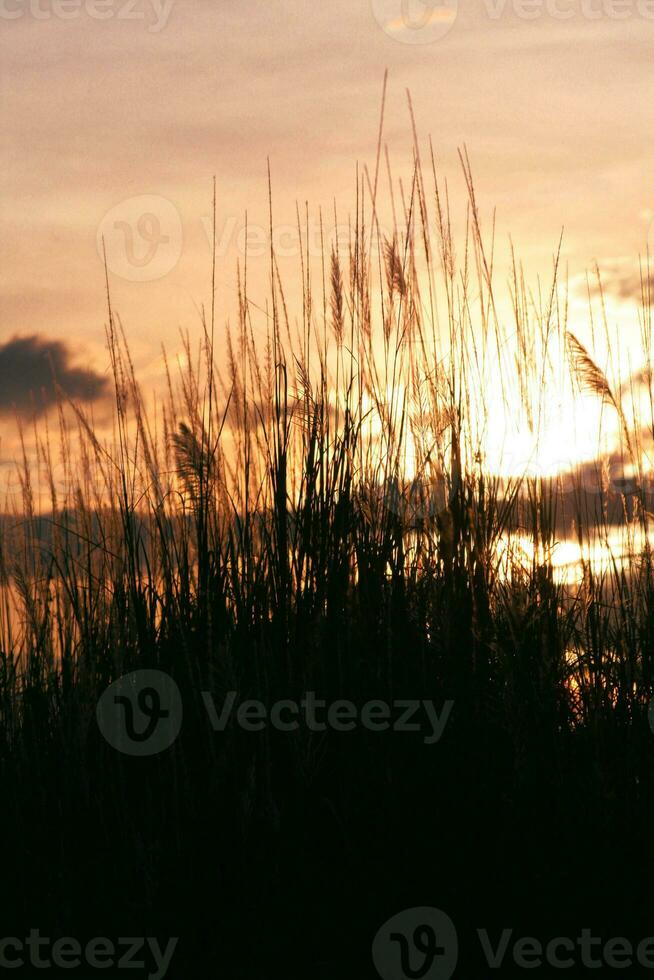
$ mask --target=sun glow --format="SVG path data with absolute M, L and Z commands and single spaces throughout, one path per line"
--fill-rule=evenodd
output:
M 559 391 L 543 398 L 544 410 L 536 424 L 530 425 L 525 413 L 518 410 L 514 414 L 505 406 L 490 413 L 484 437 L 484 459 L 489 470 L 503 476 L 553 477 L 615 450 L 619 444 L 620 430 L 618 418 L 595 398 Z

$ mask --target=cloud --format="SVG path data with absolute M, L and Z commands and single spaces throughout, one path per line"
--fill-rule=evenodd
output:
M 597 296 L 601 293 L 612 296 L 621 301 L 632 300 L 638 303 L 644 301 L 652 305 L 654 301 L 654 274 L 650 271 L 649 276 L 645 267 L 639 268 L 638 264 L 629 259 L 614 259 L 600 264 L 600 282 L 593 276 L 589 276 L 588 285 L 591 296 Z M 579 279 L 578 285 L 585 290 L 585 282 Z
M 0 346 L 0 412 L 5 413 L 16 410 L 22 413 L 36 412 L 41 413 L 57 401 L 57 387 L 71 398 L 89 401 L 98 399 L 106 393 L 108 386 L 107 379 L 92 370 L 71 366 L 70 361 L 71 354 L 64 342 L 48 339 L 36 335 L 17 337 Z

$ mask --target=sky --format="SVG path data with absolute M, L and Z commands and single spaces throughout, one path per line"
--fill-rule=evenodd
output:
M 60 376 L 91 399 L 104 397 L 107 366 L 104 335 L 106 308 L 101 241 L 104 235 L 113 305 L 122 317 L 140 378 L 155 383 L 162 373 L 161 345 L 178 351 L 180 329 L 199 332 L 199 309 L 210 301 L 210 235 L 212 179 L 217 178 L 218 321 L 230 315 L 235 303 L 235 263 L 243 247 L 244 214 L 255 237 L 267 227 L 267 159 L 271 167 L 275 231 L 291 268 L 300 264 L 293 238 L 296 205 L 332 215 L 334 199 L 344 219 L 354 206 L 355 165 L 374 167 L 384 71 L 389 72 L 384 134 L 394 173 L 410 177 L 412 137 L 405 90 L 410 89 L 420 138 L 433 140 L 440 172 L 448 179 L 453 210 L 464 213 L 466 196 L 456 150 L 467 145 L 482 213 L 489 224 L 496 208 L 498 252 L 507 255 L 510 235 L 530 277 L 547 279 L 562 228 L 564 265 L 574 279 L 597 260 L 609 273 L 617 316 L 634 328 L 633 265 L 646 247 L 654 212 L 654 72 L 654 0 L 457 0 L 442 6 L 415 0 L 331 0 L 326 4 L 284 0 L 0 0 L 0 170 L 3 192 L 0 213 L 0 393 L 0 411 L 15 403 L 16 371 L 27 386 L 41 376 L 43 352 L 54 351 Z M 250 295 L 264 304 L 268 265 L 264 247 L 249 259 Z

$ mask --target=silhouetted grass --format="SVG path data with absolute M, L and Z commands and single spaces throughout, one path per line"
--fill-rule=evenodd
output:
M 469 194 L 467 236 L 456 259 L 445 187 L 424 176 L 417 151 L 410 188 L 404 186 L 392 237 L 378 233 L 376 180 L 361 179 L 348 253 L 327 251 L 318 270 L 302 255 L 302 305 L 292 320 L 274 253 L 265 342 L 256 342 L 244 270 L 240 271 L 239 322 L 223 344 L 215 340 L 214 308 L 204 323 L 199 357 L 187 341 L 186 365 L 156 412 L 145 403 L 119 322 L 109 302 L 107 338 L 115 389 L 114 431 L 101 435 L 80 406 L 60 405 L 60 439 L 40 440 L 40 476 L 49 502 L 38 504 L 35 473 L 24 463 L 21 509 L 1 526 L 0 760 L 4 798 L 1 814 L 4 934 L 23 934 L 32 926 L 54 935 L 180 935 L 173 977 L 372 976 L 368 947 L 380 923 L 403 906 L 433 905 L 446 909 L 464 929 L 480 923 L 566 936 L 583 924 L 636 933 L 648 926 L 654 778 L 647 710 L 652 693 L 654 582 L 642 448 L 647 426 L 628 422 L 621 397 L 566 322 L 565 286 L 556 267 L 546 299 L 529 297 L 517 265 L 511 286 L 512 322 L 498 313 L 493 278 L 494 242 L 484 240 L 467 157 L 461 158 Z M 618 414 L 625 461 L 633 470 L 628 494 L 616 491 L 599 471 L 599 491 L 588 496 L 579 477 L 498 477 L 484 447 L 484 426 L 500 392 L 516 390 L 537 435 L 550 369 L 578 382 Z M 218 705 L 230 690 L 268 704 L 314 691 L 325 701 L 422 698 L 455 703 L 441 742 L 426 746 L 420 733 L 243 731 L 212 732 L 200 692 L 211 691 Z M 119 676 L 139 668 L 160 668 L 175 678 L 185 703 L 182 733 L 168 750 L 145 760 L 122 755 L 102 739 L 94 717 L 99 696 Z M 590 547 L 608 535 L 616 506 L 635 547 L 630 566 L 593 564 Z M 558 577 L 553 560 L 563 525 L 585 555 L 575 584 Z M 651 307 L 643 297 L 643 349 L 650 365 Z M 55 460 L 66 473 L 64 489 L 53 478 Z

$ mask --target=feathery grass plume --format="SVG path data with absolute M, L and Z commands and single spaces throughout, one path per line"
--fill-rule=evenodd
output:
M 588 352 L 575 335 L 568 331 L 566 337 L 571 366 L 574 374 L 583 390 L 593 393 L 612 406 L 619 412 L 620 410 L 605 375 L 593 360 Z
M 632 463 L 636 462 L 628 424 L 620 401 L 614 394 L 604 373 L 594 361 L 587 350 L 571 331 L 566 331 L 566 339 L 571 368 L 582 390 L 594 394 L 607 404 L 614 408 L 618 416 Z
M 178 430 L 172 436 L 172 442 L 175 455 L 177 474 L 181 480 L 185 491 L 194 503 L 197 504 L 203 487 L 207 488 L 209 483 L 210 463 L 210 456 L 207 444 L 206 436 L 201 440 L 184 421 L 179 423 Z
M 296 372 L 296 382 L 294 394 L 294 404 L 292 414 L 293 421 L 308 433 L 312 432 L 316 425 L 319 408 L 306 364 L 295 356 Z
M 398 250 L 397 237 L 384 240 L 384 253 L 386 268 L 386 276 L 388 293 L 391 299 L 396 292 L 401 297 L 405 296 L 406 292 L 406 284 L 403 266 Z
M 330 281 L 331 287 L 330 303 L 332 320 L 332 327 L 338 346 L 342 346 L 344 331 L 344 288 L 342 271 L 339 258 L 335 249 L 332 249 L 331 256 Z

